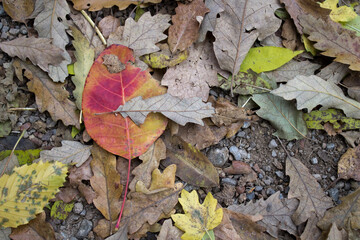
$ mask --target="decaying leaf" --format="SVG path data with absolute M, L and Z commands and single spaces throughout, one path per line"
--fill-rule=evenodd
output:
M 333 223 L 327 235 L 327 236 L 326 240 L 344 240 L 348 239 L 346 231 L 343 229 L 340 231 L 337 226 L 336 223 Z
M 215 113 L 211 118 L 212 122 L 218 127 L 223 126 L 228 126 L 236 122 L 242 122 L 241 126 L 245 120 L 250 121 L 252 120 L 251 116 L 247 116 L 247 112 L 244 108 L 240 108 L 233 104 L 228 100 L 224 98 L 218 98 L 218 99 L 215 103 Z
M 356 145 L 355 146 L 355 141 L 357 141 L 357 139 L 360 139 L 360 132 L 356 131 L 346 131 L 348 132 L 344 132 L 340 133 L 345 139 L 348 144 L 352 147 L 354 148 Z
M 183 232 L 174 226 L 172 224 L 172 220 L 170 219 L 168 219 L 163 222 L 163 223 L 159 234 L 157 239 L 160 240 L 178 240 L 180 239 Z
M 74 71 L 75 75 L 71 79 L 75 86 L 75 91 L 74 89 L 73 94 L 76 100 L 76 104 L 77 108 L 81 110 L 82 94 L 87 76 L 90 69 L 93 63 L 94 59 L 94 53 L 95 55 L 94 48 L 90 47 L 89 42 L 86 38 L 78 29 L 73 27 L 71 28 L 74 39 L 72 43 L 75 49 L 75 56 L 77 60 L 74 64 Z
M 95 11 L 99 10 L 103 8 L 109 8 L 115 5 L 118 6 L 119 10 L 123 10 L 127 8 L 129 5 L 134 4 L 136 5 L 140 2 L 137 0 L 121 0 L 123 1 L 115 0 L 100 0 L 102 1 L 96 0 L 71 0 L 74 4 L 74 8 L 77 10 L 83 10 L 87 9 L 90 11 Z M 142 0 L 140 3 L 143 4 L 152 3 L 159 3 L 163 0 Z
M 359 173 L 360 165 L 360 145 L 354 148 L 349 148 L 341 157 L 338 163 L 338 177 L 346 180 L 351 178 L 357 181 L 360 181 L 360 171 Z
M 74 202 L 70 203 L 66 203 L 60 200 L 61 201 L 55 201 L 51 208 L 51 210 L 50 214 L 51 218 L 61 220 L 65 220 L 68 216 L 70 212 L 71 212 L 73 208 L 75 203 Z
M 46 163 L 40 162 L 29 165 L 25 165 L 15 168 L 11 175 L 4 174 L 0 179 L 0 190 L 2 194 L 0 197 L 1 206 L 0 207 L 0 227 L 16 227 L 20 225 L 28 223 L 31 219 L 35 218 L 35 214 L 42 212 L 44 207 L 55 194 L 65 181 L 67 170 L 67 166 L 59 162 L 52 163 L 44 162 Z
M 318 19 L 313 16 L 309 15 L 304 15 L 299 17 L 300 23 L 302 25 L 304 33 L 309 34 L 309 39 L 312 41 L 318 42 L 313 46 L 317 49 L 324 51 L 320 54 L 331 57 L 335 57 L 334 61 L 335 61 L 351 65 L 349 67 L 351 70 L 360 71 L 360 39 L 356 36 L 354 32 L 346 29 L 342 28 L 340 24 L 334 22 L 329 19 L 325 21 L 321 19 Z
M 325 194 L 320 185 L 317 181 L 310 173 L 307 167 L 297 159 L 289 156 L 286 160 L 286 174 L 290 176 L 290 185 L 289 183 L 290 190 L 288 194 L 288 198 L 291 199 L 295 198 L 299 200 L 299 205 L 292 217 L 293 222 L 297 225 L 303 223 L 309 219 L 313 217 L 319 219 L 323 217 L 326 210 L 333 206 L 332 199 Z
M 121 203 L 120 199 L 123 188 L 120 182 L 120 176 L 116 169 L 116 157 L 110 153 L 104 150 L 97 145 L 94 145 L 91 151 L 93 158 L 91 162 L 92 170 L 94 174 L 90 179 L 90 183 L 93 188 L 97 194 L 97 197 L 93 201 L 95 206 L 103 215 L 106 219 L 111 221 L 116 220 L 120 211 Z
M 157 112 L 162 114 L 168 118 L 179 124 L 184 126 L 185 124 L 190 122 L 198 124 L 204 126 L 202 119 L 204 118 L 211 117 L 215 112 L 213 108 L 210 103 L 203 103 L 201 99 L 197 97 L 182 99 L 178 98 L 166 93 L 166 94 L 157 96 L 143 100 L 141 96 L 133 98 L 124 104 L 119 106 L 114 112 L 115 113 L 119 112 L 125 118 L 129 116 L 133 122 L 137 125 L 143 124 L 148 114 L 152 112 Z
M 10 156 L 7 157 L 1 161 L 0 162 L 0 173 L 4 173 L 3 172 L 9 175 L 14 168 L 19 166 L 19 162 L 17 157 L 16 155 L 12 155 L 10 159 Z M 5 168 L 6 166 L 6 170 Z
M 30 239 L 30 238 L 35 240 L 36 239 L 50 240 L 55 239 L 55 233 L 53 228 L 50 223 L 45 221 L 46 220 L 46 216 L 45 212 L 41 212 L 43 213 L 38 214 L 35 219 L 31 220 L 28 224 L 20 226 L 13 230 L 10 236 L 12 240 L 19 240 Z
M 266 73 L 267 76 L 277 82 L 286 82 L 294 78 L 299 75 L 308 76 L 313 75 L 314 73 L 320 66 L 319 64 L 313 63 L 307 60 L 305 61 L 301 61 L 299 62 L 295 60 L 292 60 L 287 63 L 279 68 L 273 71 L 269 72 Z
M 2 4 L 5 11 L 14 21 L 25 22 L 27 18 L 31 15 L 34 9 L 35 5 L 35 0 L 15 0 L 13 1 L 4 1 Z
M 138 181 L 142 182 L 146 188 L 149 188 L 151 183 L 151 176 L 153 171 L 159 167 L 160 161 L 166 158 L 166 147 L 162 139 L 158 139 L 146 152 L 139 156 L 139 159 L 143 161 L 142 163 L 135 168 L 132 172 L 134 176 L 133 180 L 130 182 L 129 187 L 130 190 L 135 191 L 135 186 Z
M 12 231 L 10 227 L 6 228 L 1 228 L 0 231 L 0 239 L 7 240 L 11 240 L 9 236 L 10 235 Z
M 267 120 L 278 130 L 274 135 L 289 140 L 296 139 L 300 139 L 306 137 L 307 131 L 306 124 L 304 120 L 302 111 L 298 111 L 293 105 L 279 97 L 274 95 L 270 93 L 266 93 L 262 94 L 257 94 L 253 96 L 254 102 L 260 106 L 260 110 L 256 111 L 258 116 Z
M 167 135 L 165 142 L 167 149 L 167 158 L 161 162 L 166 166 L 168 166 L 172 164 L 176 164 L 178 166 L 176 175 L 183 180 L 190 184 L 197 186 L 206 187 L 217 186 L 219 183 L 219 177 L 217 172 L 215 168 L 209 160 L 204 154 L 194 147 L 175 136 L 171 137 Z
M 41 149 L 30 149 L 28 150 L 16 150 L 15 149 L 14 154 L 17 158 L 19 165 L 30 164 L 36 159 L 40 157 L 40 155 Z M 0 152 L 0 160 L 2 160 L 7 157 L 11 155 L 12 150 L 6 150 Z
M 15 73 L 22 73 L 22 70 L 25 70 L 24 76 L 30 80 L 27 84 L 29 90 L 35 93 L 36 101 L 38 108 L 40 112 L 48 111 L 54 121 L 61 119 L 66 126 L 73 125 L 80 129 L 79 118 L 79 114 L 74 103 L 68 99 L 69 93 L 63 88 L 64 84 L 56 83 L 52 82 L 46 74 L 38 68 L 26 62 L 23 62 L 19 60 L 15 60 L 13 64 L 15 68 L 19 70 Z M 22 75 L 17 75 L 18 78 L 22 78 Z
M 202 22 L 200 26 L 198 42 L 203 42 L 205 39 L 208 31 L 212 32 L 215 28 L 217 16 L 220 12 L 224 11 L 225 6 L 223 1 L 221 0 L 205 0 L 205 6 L 211 11 L 206 14 L 205 15 Z
M 343 78 L 347 75 L 348 75 L 350 71 L 347 65 L 341 63 L 335 62 L 333 62 L 331 63 L 322 69 L 315 75 L 329 82 L 331 82 L 336 84 L 340 83 Z M 300 74 L 303 75 L 305 74 Z
M 160 41 L 166 39 L 167 36 L 163 33 L 170 25 L 169 23 L 170 19 L 170 15 L 164 14 L 158 14 L 151 16 L 150 12 L 144 13 L 137 22 L 131 18 L 126 18 L 125 25 L 121 39 L 109 37 L 108 42 L 108 47 L 112 44 L 120 44 L 125 46 L 131 48 L 134 52 L 135 57 L 139 57 L 143 55 L 151 53 L 160 50 L 155 44 Z
M 189 57 L 185 61 L 174 67 L 167 70 L 161 81 L 161 85 L 169 87 L 167 93 L 182 98 L 198 97 L 205 101 L 207 101 L 209 95 L 210 87 L 218 85 L 217 72 L 221 71 L 216 60 L 211 43 L 207 41 L 205 42 L 189 47 Z
M 89 72 L 84 89 L 82 106 L 85 125 L 87 131 L 92 138 L 102 147 L 108 151 L 126 158 L 129 160 L 140 155 L 145 152 L 162 133 L 167 125 L 167 119 L 160 114 L 154 113 L 149 114 L 145 121 L 141 126 L 137 126 L 130 118 L 124 118 L 119 114 L 110 114 L 94 115 L 96 113 L 113 111 L 134 97 L 141 96 L 145 99 L 151 97 L 157 96 L 165 93 L 166 89 L 159 86 L 159 83 L 146 71 L 141 71 L 141 69 L 132 65 L 129 61 L 135 61 L 130 49 L 120 45 L 113 45 L 101 53 L 95 61 Z M 112 54 L 117 55 L 121 62 L 126 65 L 126 69 L 118 73 L 110 74 L 103 63 L 103 55 Z
M 196 19 L 198 16 L 203 17 L 209 10 L 204 4 L 203 0 L 194 0 L 189 4 L 185 4 L 179 3 L 175 10 L 176 14 L 172 16 L 172 21 L 173 25 L 169 29 L 169 34 L 168 41 L 171 53 L 174 53 L 179 50 L 179 51 L 183 51 L 187 49 L 191 44 L 197 40 L 198 35 L 198 31 L 200 27 L 200 23 Z
M 40 159 L 38 160 L 45 161 L 56 161 L 61 162 L 65 164 L 76 164 L 76 167 L 79 167 L 89 158 L 92 145 L 85 145 L 79 142 L 75 141 L 72 141 L 64 140 L 60 143 L 62 143 L 62 147 L 55 147 L 50 150 L 44 150 L 40 152 Z
M 237 212 L 248 215 L 256 215 L 260 214 L 262 217 L 262 219 L 256 223 L 266 228 L 267 232 L 273 236 L 273 237 L 278 238 L 279 230 L 283 230 L 288 232 L 291 234 L 296 236 L 297 232 L 297 227 L 293 222 L 291 218 L 292 215 L 295 211 L 299 204 L 298 200 L 294 199 L 279 199 L 280 193 L 279 191 L 273 194 L 265 201 L 261 199 L 254 203 L 250 201 L 246 206 L 245 204 L 239 205 L 232 205 L 228 207 L 229 210 Z
M 307 108 L 309 112 L 318 105 L 322 105 L 323 106 L 320 110 L 331 108 L 335 108 L 342 109 L 347 117 L 360 118 L 360 103 L 346 97 L 340 88 L 333 83 L 324 80 L 314 75 L 306 77 L 307 76 L 298 76 L 293 79 L 289 81 L 284 85 L 279 85 L 281 86 L 270 93 L 283 97 L 287 100 L 297 99 L 297 109 L 302 109 Z
M 215 29 L 213 33 L 216 39 L 214 43 L 214 51 L 221 68 L 230 72 L 234 75 L 239 72 L 241 63 L 257 38 L 261 40 L 277 31 L 281 24 L 281 20 L 275 17 L 274 12 L 276 8 L 282 7 L 274 0 L 264 2 L 260 1 L 249 0 L 245 9 L 245 1 L 229 0 L 225 2 L 225 11 L 220 13 L 220 18 L 217 19 Z
M 49 71 L 49 65 L 56 65 L 60 64 L 63 60 L 63 55 L 62 57 L 63 50 L 56 46 L 51 44 L 52 39 L 31 37 L 27 38 L 25 37 L 21 37 L 10 41 L 1 42 L 0 45 L 1 50 L 5 52 L 9 55 L 13 57 L 18 57 L 24 61 L 28 58 L 33 64 L 38 65 L 41 69 L 45 71 Z
M 120 25 L 120 19 L 118 18 L 116 18 L 110 15 L 109 15 L 100 20 L 100 21 L 98 26 L 100 30 L 105 38 L 108 38 L 110 34 L 116 30 Z
M 212 195 L 209 191 L 202 205 L 199 202 L 197 192 L 193 190 L 191 193 L 187 192 L 186 190 L 182 190 L 181 195 L 179 201 L 183 208 L 185 214 L 175 214 L 171 215 L 171 217 L 175 223 L 175 226 L 186 232 L 180 237 L 184 240 L 201 240 L 204 236 L 209 234 L 209 232 L 221 223 L 223 216 L 223 208 L 216 209 L 217 201 Z
M 103 56 L 103 65 L 105 65 L 106 66 L 109 73 L 118 73 L 125 69 L 126 68 L 124 63 L 122 63 L 116 55 L 112 54 L 107 54 Z

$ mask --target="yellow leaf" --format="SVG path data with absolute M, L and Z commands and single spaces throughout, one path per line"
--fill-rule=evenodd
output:
M 304 35 L 302 35 L 302 38 L 304 46 L 307 52 L 309 52 L 314 56 L 316 55 L 317 51 L 314 47 L 312 42 Z
M 320 6 L 320 7 L 332 10 L 337 8 L 337 6 L 338 0 L 328 0 L 324 1 L 325 2 L 319 4 Z
M 181 239 L 186 240 L 200 240 L 213 229 L 221 223 L 223 215 L 223 210 L 220 208 L 216 210 L 217 200 L 213 198 L 210 191 L 201 205 L 199 202 L 197 192 L 193 191 L 190 193 L 183 189 L 179 201 L 183 208 L 185 214 L 174 214 L 170 216 L 175 222 L 175 226 L 184 231 L 186 233 L 182 235 Z
M 65 181 L 68 166 L 60 162 L 48 163 L 50 162 L 40 162 L 29 165 L 24 165 L 14 169 L 11 175 L 4 174 L 0 179 L 0 228 L 12 227 L 14 228 L 20 225 L 28 223 L 31 219 L 35 218 L 35 215 L 43 211 L 44 206 L 48 203 L 49 199 L 53 198 L 59 187 L 61 187 Z
M 335 9 L 331 11 L 330 16 L 331 19 L 336 22 L 348 22 L 356 18 L 357 16 L 357 15 L 351 7 L 343 6 L 340 7 Z

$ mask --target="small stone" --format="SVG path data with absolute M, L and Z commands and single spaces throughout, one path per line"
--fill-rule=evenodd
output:
M 275 139 L 272 139 L 269 144 L 268 147 L 271 149 L 278 147 L 278 144 L 277 144 Z
M 209 94 L 215 97 L 216 99 L 218 97 L 218 93 L 212 89 L 209 91 Z
M 263 167 L 264 171 L 269 172 L 271 171 L 271 166 L 267 165 Z
M 231 146 L 229 150 L 231 154 L 232 154 L 235 159 L 236 160 L 238 161 L 242 159 L 242 156 L 239 149 L 235 146 Z
M 263 187 L 261 186 L 256 186 L 255 189 L 256 192 L 261 192 L 263 189 Z
M 240 131 L 237 133 L 237 137 L 244 138 L 246 135 L 247 134 L 243 131 Z
M 335 148 L 335 144 L 333 143 L 330 143 L 326 144 L 326 149 L 329 150 L 333 150 Z
M 23 25 L 22 27 L 21 25 L 20 32 L 21 34 L 26 35 L 28 32 L 27 27 Z
M 227 184 L 229 184 L 235 186 L 237 185 L 237 180 L 230 178 L 223 178 L 222 181 L 222 183 Z
M 249 155 L 245 149 L 239 149 L 239 153 L 240 153 L 242 159 L 246 158 L 250 158 Z
M 8 36 L 6 32 L 2 32 L 0 37 L 3 39 L 6 39 Z
M 275 193 L 275 190 L 271 189 L 273 188 L 269 188 L 266 190 L 266 194 L 269 196 Z
M 244 193 L 245 191 L 245 186 L 236 186 L 235 188 L 237 193 L 240 194 Z
M 273 164 L 277 169 L 282 170 L 283 170 L 283 167 L 281 163 L 278 159 L 274 159 Z
M 311 159 L 311 164 L 314 165 L 318 164 L 318 159 L 315 157 Z
M 40 146 L 42 145 L 42 141 L 34 136 L 35 135 L 30 135 L 29 137 L 29 141 L 30 140 L 37 145 Z
M 344 188 L 345 187 L 345 183 L 342 181 L 340 181 L 336 184 L 335 188 L 340 189 Z
M 272 178 L 268 176 L 266 176 L 263 181 L 266 185 L 270 185 L 274 182 L 273 178 Z
M 290 151 L 292 148 L 294 144 L 291 142 L 289 142 L 287 146 L 287 149 Z
M 6 16 L 6 14 L 2 5 L 0 5 L 0 15 L 1 17 Z
M 244 129 L 249 128 L 251 124 L 250 122 L 246 121 L 245 121 L 242 127 Z
M 75 237 L 73 236 L 68 239 L 70 240 L 79 240 Z
M 255 197 L 255 193 L 253 190 L 251 193 L 247 193 L 246 196 L 247 200 L 253 200 Z
M 328 191 L 330 197 L 336 202 L 339 200 L 339 190 L 335 188 L 330 188 Z
M 259 179 L 263 179 L 264 178 L 263 174 L 259 173 L 258 176 Z
M 14 36 L 18 35 L 20 31 L 19 29 L 11 28 L 9 31 L 10 34 Z
M 215 167 L 221 167 L 225 164 L 229 157 L 229 150 L 225 147 L 220 149 L 218 148 L 212 149 L 209 151 L 207 155 L 209 160 L 212 162 Z
M 33 116 L 33 115 L 29 117 L 29 119 L 30 123 L 34 123 L 38 120 L 41 119 L 37 116 Z
M 79 215 L 82 216 L 86 216 L 86 210 L 85 209 L 82 211 L 81 212 Z
M 93 226 L 92 222 L 86 219 L 85 219 L 81 222 L 78 232 L 76 233 L 76 237 L 79 238 L 83 238 L 87 236 L 90 231 L 91 231 Z
M 284 173 L 281 171 L 276 171 L 275 174 L 281 179 L 285 178 L 284 177 Z
M 283 199 L 284 197 L 282 193 L 279 194 L 279 199 Z
M 41 140 L 44 141 L 49 141 L 52 135 L 53 135 L 52 131 L 48 131 L 42 136 Z
M 334 176 L 332 176 L 330 177 L 331 181 L 335 181 L 336 179 L 336 177 Z
M 10 28 L 7 26 L 3 26 L 2 30 L 0 31 L 3 33 L 4 33 L 8 32 Z
M 44 133 L 46 132 L 46 123 L 43 122 L 39 120 L 37 121 L 32 125 L 34 129 L 38 130 L 39 132 Z
M 272 154 L 271 152 L 272 157 L 276 157 L 277 155 L 276 151 L 274 150 L 272 150 Z
M 325 149 L 327 145 L 326 143 L 322 143 L 322 148 Z
M 80 202 L 78 202 L 74 204 L 73 211 L 74 213 L 79 214 L 83 211 L 84 207 L 82 203 Z

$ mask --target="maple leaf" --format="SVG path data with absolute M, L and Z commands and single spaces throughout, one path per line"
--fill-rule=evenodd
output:
M 63 50 L 56 46 L 51 44 L 51 39 L 30 37 L 28 38 L 24 37 L 20 37 L 13 40 L 5 42 L 1 42 L 0 45 L 1 50 L 5 52 L 12 57 L 18 57 L 24 61 L 28 58 L 34 64 L 39 66 L 42 70 L 47 71 L 49 70 L 49 64 L 56 65 L 60 64 L 63 60 L 63 55 L 62 57 Z
M 46 110 L 49 112 L 53 120 L 57 121 L 57 120 L 61 119 L 66 126 L 73 125 L 80 129 L 79 118 L 79 114 L 74 103 L 68 99 L 69 93 L 63 88 L 64 84 L 56 83 L 52 82 L 46 74 L 40 69 L 28 63 L 19 60 L 15 60 L 13 64 L 16 70 L 17 69 L 16 73 L 18 78 L 22 78 L 22 70 L 25 70 L 24 76 L 30 80 L 27 84 L 29 90 L 35 93 L 36 101 L 38 108 L 40 112 L 44 112 Z
M 184 240 L 201 240 L 206 234 L 210 237 L 209 232 L 221 223 L 223 215 L 223 211 L 222 208 L 216 209 L 217 201 L 212 195 L 209 191 L 202 205 L 199 202 L 197 192 L 194 190 L 190 193 L 183 189 L 179 201 L 183 208 L 185 214 L 175 214 L 171 215 L 171 217 L 175 223 L 175 226 L 186 232 L 180 237 Z
M 121 0 L 123 1 L 115 0 L 71 0 L 74 4 L 74 8 L 77 10 L 82 10 L 89 9 L 89 11 L 95 11 L 99 10 L 103 8 L 110 8 L 115 5 L 119 7 L 119 10 L 123 10 L 127 8 L 129 5 L 133 4 L 138 5 L 140 1 L 136 0 Z M 140 6 L 143 6 L 143 4 L 152 3 L 159 3 L 163 0 L 142 0 Z
M 20 167 L 14 168 L 13 172 L 9 175 L 5 174 L 0 178 L 0 191 L 3 193 L 0 198 L 1 205 L 0 208 L 0 227 L 16 227 L 26 223 L 35 217 L 35 215 L 43 211 L 43 208 L 55 194 L 65 181 L 67 171 L 67 167 L 65 164 L 58 162 L 53 163 L 45 162 L 46 163 L 41 162 L 28 165 L 24 165 Z
M 210 10 L 204 4 L 203 0 L 194 0 L 189 4 L 185 4 L 179 3 L 177 8 L 175 10 L 176 14 L 172 16 L 172 21 L 173 25 L 169 29 L 169 34 L 168 41 L 171 52 L 174 53 L 179 50 L 182 51 L 186 49 L 196 40 L 198 36 L 198 32 L 200 25 L 196 18 L 199 16 L 202 17 Z
M 280 87 L 270 92 L 271 93 L 282 97 L 287 100 L 297 99 L 297 110 L 307 108 L 309 112 L 318 105 L 324 106 L 319 110 L 324 110 L 330 108 L 337 108 L 343 110 L 347 117 L 360 118 L 360 103 L 351 99 L 346 97 L 340 88 L 333 83 L 324 80 L 314 75 L 306 77 L 307 76 L 298 76 L 293 79 L 289 81 L 284 85 L 280 85 Z
M 328 19 L 325 21 L 321 19 L 318 19 L 310 15 L 304 15 L 299 17 L 300 23 L 303 28 L 304 33 L 309 34 L 309 40 L 316 42 L 318 42 L 313 46 L 317 49 L 322 50 L 321 54 L 327 56 L 331 57 L 335 57 L 335 61 L 351 65 L 349 67 L 351 70 L 360 71 L 360 38 L 355 35 L 355 33 L 349 30 L 342 28 L 340 24 L 334 22 Z

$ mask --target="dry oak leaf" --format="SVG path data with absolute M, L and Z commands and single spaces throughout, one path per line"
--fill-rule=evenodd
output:
M 295 212 L 292 216 L 292 219 L 296 225 L 303 223 L 309 219 L 314 215 L 315 218 L 319 219 L 323 217 L 326 210 L 334 205 L 333 204 L 332 199 L 325 194 L 320 185 L 317 181 L 310 173 L 308 168 L 302 163 L 297 159 L 289 156 L 286 160 L 286 174 L 290 176 L 290 180 L 288 198 L 291 199 L 295 198 L 299 200 L 299 205 Z
M 22 75 L 18 75 L 22 73 L 22 70 L 25 70 L 24 76 L 30 80 L 27 84 L 29 90 L 35 93 L 36 102 L 40 112 L 48 111 L 54 121 L 62 120 L 65 126 L 73 125 L 80 129 L 79 118 L 79 114 L 76 107 L 75 103 L 68 99 L 69 94 L 64 88 L 64 84 L 52 82 L 46 74 L 42 70 L 31 64 L 18 60 L 14 60 L 13 66 L 19 71 L 16 71 L 18 78 L 22 80 Z
M 357 181 L 360 181 L 360 171 L 359 173 L 360 165 L 360 145 L 355 148 L 349 148 L 341 157 L 339 162 L 338 163 L 338 177 L 347 180 L 351 178 Z
M 173 25 L 169 29 L 169 33 L 168 42 L 171 52 L 174 53 L 179 50 L 179 51 L 183 51 L 187 49 L 192 43 L 196 41 L 198 37 L 198 32 L 200 27 L 200 23 L 196 20 L 198 16 L 203 17 L 209 10 L 204 4 L 203 0 L 194 0 L 189 4 L 185 4 L 179 3 L 177 8 L 175 10 L 176 14 L 172 16 L 172 21 Z
M 341 63 L 350 64 L 349 69 L 356 71 L 360 71 L 360 38 L 356 36 L 355 32 L 350 30 L 345 29 L 338 23 L 333 22 L 329 18 L 325 20 L 316 18 L 310 15 L 304 15 L 299 17 L 300 23 L 303 28 L 304 33 L 309 35 L 308 39 L 315 42 L 314 47 L 322 51 L 321 54 L 327 56 L 336 58 L 333 60 Z
M 351 73 L 347 65 L 341 63 L 335 62 L 333 62 L 328 65 L 320 70 L 321 71 L 315 75 L 329 82 L 331 82 L 337 84 L 341 82 L 347 74 Z M 302 74 L 300 75 L 304 75 L 306 74 Z
M 246 110 L 243 108 L 238 107 L 234 104 L 232 104 L 229 100 L 220 97 L 215 103 L 215 113 L 211 118 L 212 122 L 218 127 L 223 126 L 228 126 L 232 124 L 232 123 L 239 122 L 243 123 L 245 120 L 250 121 L 253 119 L 249 116 L 248 117 Z
M 170 219 L 168 219 L 163 222 L 163 223 L 159 234 L 157 240 L 178 240 L 180 239 L 183 232 L 172 224 L 172 220 Z
M 103 215 L 106 219 L 111 221 L 116 220 L 120 211 L 121 205 L 120 197 L 122 193 L 123 187 L 120 182 L 120 175 L 116 169 L 116 156 L 106 151 L 97 145 L 94 145 L 91 151 L 93 158 L 91 162 L 92 170 L 94 174 L 90 179 L 90 183 L 93 188 L 97 194 L 97 197 L 93 201 L 95 206 Z
M 0 47 L 2 51 L 6 52 L 9 56 L 14 57 L 18 57 L 25 62 L 27 58 L 34 64 L 39 66 L 42 70 L 47 71 L 49 70 L 49 64 L 53 65 L 57 65 L 61 63 L 64 59 L 62 55 L 63 51 L 62 49 L 56 46 L 51 44 L 52 40 L 51 39 L 30 37 L 28 38 L 24 37 L 20 37 L 10 41 L 0 43 Z
M 10 1 L 8 0 L 4 0 L 2 3 L 5 11 L 14 21 L 23 22 L 25 23 L 26 19 L 28 19 L 34 10 L 35 6 L 35 0 L 14 0 Z
M 109 15 L 100 20 L 100 21 L 98 25 L 99 28 L 105 38 L 108 38 L 110 34 L 116 30 L 120 25 L 120 19 L 118 18 L 116 18 L 110 15 Z
M 274 16 L 274 11 L 282 6 L 275 0 L 264 1 L 254 0 L 229 0 L 225 2 L 225 11 L 220 13 L 220 18 L 217 19 L 215 29 L 213 33 L 216 39 L 214 43 L 214 51 L 221 68 L 235 74 L 239 72 L 241 63 L 257 38 L 261 41 L 263 39 L 277 31 L 282 21 Z M 245 1 L 247 3 L 245 9 Z
M 224 11 L 225 7 L 224 2 L 221 0 L 205 0 L 205 6 L 210 10 L 204 17 L 199 30 L 199 34 L 198 41 L 202 43 L 205 39 L 208 31 L 212 32 L 215 28 L 217 16 L 220 12 Z
M 113 39 L 111 34 L 107 42 L 108 46 L 114 44 L 120 44 L 125 46 L 131 48 L 134 52 L 135 57 L 139 57 L 143 55 L 158 51 L 161 49 L 154 44 L 168 38 L 163 32 L 169 27 L 170 15 L 164 14 L 158 14 L 151 16 L 150 12 L 145 12 L 140 18 L 137 22 L 131 18 L 126 18 L 124 29 L 120 40 L 116 34 Z
M 166 158 L 166 147 L 162 139 L 158 139 L 146 152 L 139 156 L 139 158 L 143 162 L 135 168 L 132 172 L 134 176 L 133 180 L 130 182 L 129 187 L 130 190 L 135 191 L 135 187 L 137 182 L 140 181 L 144 184 L 146 188 L 149 188 L 151 183 L 151 176 L 153 171 L 159 167 L 160 161 Z
M 16 240 L 20 240 L 31 239 L 35 240 L 39 239 L 44 240 L 51 240 L 55 239 L 55 233 L 53 228 L 51 224 L 50 223 L 45 221 L 46 219 L 46 215 L 44 211 L 43 212 L 36 216 L 36 218 L 32 220 L 27 224 L 26 225 L 22 225 L 12 230 L 12 232 L 10 235 L 11 239 Z
M 275 238 L 278 238 L 278 234 L 280 230 L 286 231 L 293 235 L 297 236 L 297 227 L 293 222 L 291 218 L 292 215 L 295 211 L 299 204 L 299 201 L 295 199 L 279 199 L 280 193 L 279 191 L 274 194 L 272 194 L 265 202 L 262 198 L 254 203 L 250 201 L 246 206 L 245 204 L 237 205 L 232 205 L 228 207 L 229 210 L 237 212 L 248 215 L 256 215 L 260 214 L 262 217 L 262 219 L 256 223 L 266 228 L 267 232 Z
M 169 87 L 167 93 L 182 98 L 198 97 L 205 101 L 207 101 L 209 95 L 210 87 L 218 86 L 218 81 L 217 74 L 220 70 L 213 51 L 211 42 L 206 41 L 195 45 L 189 48 L 189 57 L 185 61 L 174 67 L 167 70 L 161 81 L 161 85 Z
M 74 8 L 77 10 L 83 10 L 87 9 L 90 11 L 95 11 L 100 10 L 104 8 L 110 8 L 115 5 L 119 7 L 119 10 L 123 10 L 127 8 L 130 4 L 138 5 L 139 3 L 143 4 L 141 6 L 144 4 L 153 3 L 159 3 L 163 0 L 140 0 L 142 1 L 136 0 L 86 0 L 71 0 L 74 4 Z

